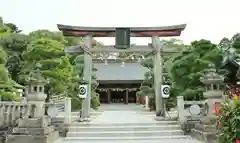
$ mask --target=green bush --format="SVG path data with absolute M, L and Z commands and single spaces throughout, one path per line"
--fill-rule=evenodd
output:
M 235 143 L 236 141 L 236 140 L 240 139 L 240 100 L 238 99 L 231 99 L 221 104 L 220 113 L 218 116 L 217 123 L 217 135 L 218 143 Z
M 149 104 L 150 111 L 156 110 L 155 99 L 154 97 L 149 97 L 149 101 L 148 106 Z
M 4 101 L 20 101 L 20 97 L 14 94 L 14 93 L 2 91 L 0 92 L 1 100 Z
M 176 103 L 173 97 L 171 97 L 165 100 L 167 100 L 166 103 L 167 101 L 166 106 L 166 110 L 169 111 L 170 109 L 175 107 L 176 105 Z M 151 111 L 156 110 L 155 99 L 155 97 L 151 97 L 153 96 L 149 97 L 149 103 L 148 104 Z
M 95 92 L 92 92 L 91 104 L 91 108 L 96 109 L 100 106 L 100 103 L 99 94 Z
M 71 110 L 74 111 L 79 111 L 82 107 L 82 99 L 77 98 L 75 97 L 76 98 L 71 98 Z

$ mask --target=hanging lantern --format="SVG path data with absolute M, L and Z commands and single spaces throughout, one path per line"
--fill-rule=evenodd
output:
M 125 49 L 130 47 L 130 29 L 128 28 L 116 28 L 116 32 L 115 43 L 115 47 L 119 49 Z

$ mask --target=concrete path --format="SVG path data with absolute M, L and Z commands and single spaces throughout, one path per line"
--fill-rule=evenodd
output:
M 91 122 L 92 123 L 108 124 L 113 123 L 143 123 L 150 122 L 148 123 L 157 122 L 153 120 L 155 119 L 149 117 L 149 116 L 145 114 L 139 114 L 135 111 L 104 111 L 103 113 Z

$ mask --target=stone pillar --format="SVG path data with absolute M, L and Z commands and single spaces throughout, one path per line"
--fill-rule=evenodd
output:
M 145 96 L 145 107 L 148 108 L 149 106 L 149 97 L 147 96 Z
M 90 113 L 91 97 L 91 87 L 92 71 L 92 60 L 91 56 L 87 53 L 84 53 L 84 75 L 83 79 L 88 82 L 87 92 L 87 96 L 83 102 L 82 106 L 83 112 L 83 119 L 86 119 L 90 117 Z M 92 47 L 92 37 L 91 35 L 87 35 L 85 38 L 85 43 L 88 49 L 91 49 Z
M 71 98 L 67 97 L 65 100 L 65 104 L 64 102 L 65 106 L 65 118 L 64 123 L 68 125 L 71 124 L 72 120 L 71 114 L 72 116 L 71 111 Z
M 107 98 L 109 105 L 111 102 L 111 92 L 108 88 L 107 93 Z
M 155 96 L 156 112 L 156 116 L 164 116 L 165 113 L 163 113 L 163 101 L 161 95 L 161 91 L 162 77 L 162 64 L 161 53 L 161 49 L 163 45 L 159 45 L 158 43 L 159 41 L 158 36 L 153 36 L 152 39 L 152 45 L 156 52 L 154 56 L 153 62 L 154 64 L 153 73 L 154 71 L 154 82 Z
M 126 90 L 125 97 L 125 104 L 128 104 L 129 94 L 128 90 Z
M 179 118 L 178 116 L 180 123 L 183 123 L 185 119 L 184 118 L 184 100 L 183 96 L 177 96 L 177 104 L 178 114 Z

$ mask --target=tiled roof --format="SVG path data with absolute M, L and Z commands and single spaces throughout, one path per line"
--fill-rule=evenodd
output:
M 124 63 L 124 66 L 122 66 L 122 63 L 109 63 L 106 65 L 103 63 L 94 63 L 94 65 L 97 69 L 96 76 L 98 81 L 108 81 L 115 80 L 123 81 L 123 80 L 127 81 L 142 80 L 144 79 L 144 74 L 149 70 L 141 65 L 141 64 L 137 62 L 135 63 Z

